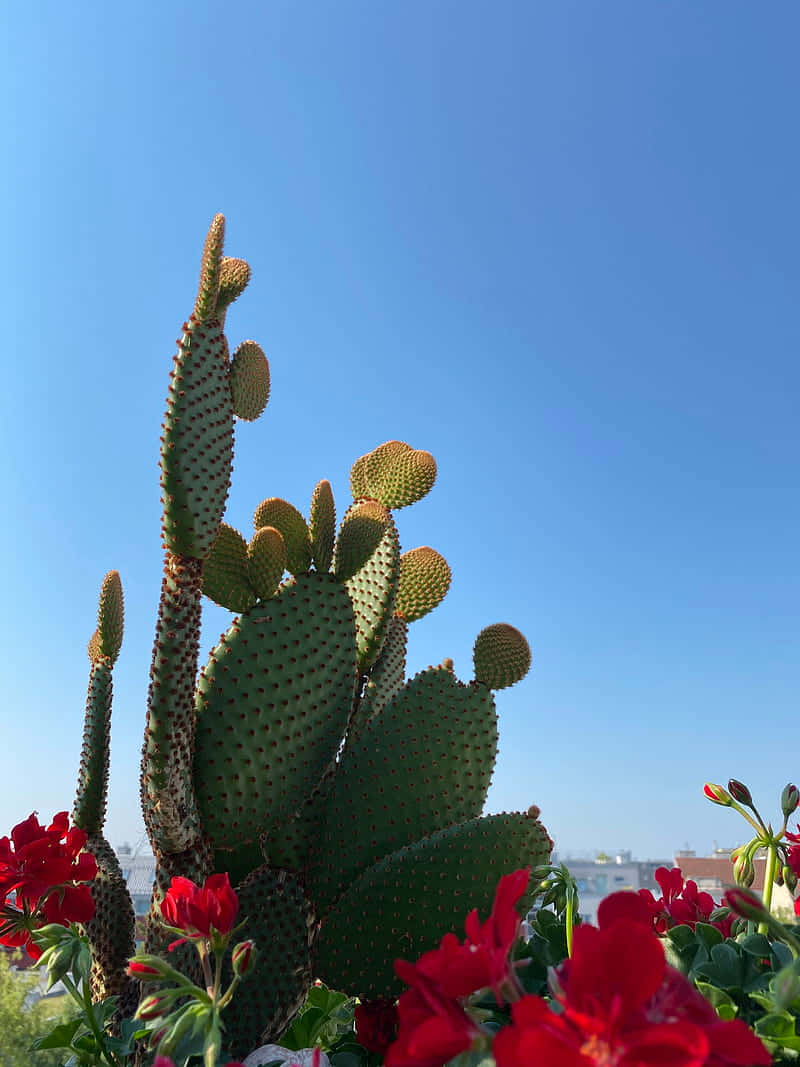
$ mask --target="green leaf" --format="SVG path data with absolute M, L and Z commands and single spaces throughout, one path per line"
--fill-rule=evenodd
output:
M 706 923 L 698 922 L 695 927 L 695 935 L 700 940 L 710 949 L 724 941 L 723 935 L 718 928 Z
M 796 1037 L 795 1028 L 795 1019 L 787 1012 L 766 1014 L 755 1021 L 754 1029 L 758 1036 L 783 1043 L 785 1039 Z
M 742 949 L 749 954 L 761 958 L 769 958 L 773 947 L 768 938 L 762 934 L 756 933 L 745 937 L 738 942 Z
M 714 985 L 701 981 L 696 981 L 695 986 L 709 1002 L 717 1010 L 717 1014 L 728 1019 L 733 1018 L 737 1013 L 738 1009 L 735 1003 L 728 993 Z M 720 1009 L 725 1007 L 726 1011 L 725 1017 L 723 1016 Z
M 73 1038 L 82 1024 L 82 1020 L 78 1018 L 59 1024 L 44 1037 L 37 1039 L 32 1046 L 33 1050 L 64 1048 L 71 1048 Z
M 667 936 L 672 943 L 680 950 L 688 948 L 696 943 L 695 935 L 691 928 L 685 925 L 680 925 L 672 928 L 667 931 Z

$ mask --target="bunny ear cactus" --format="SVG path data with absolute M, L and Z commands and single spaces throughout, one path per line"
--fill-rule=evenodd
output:
M 112 672 L 122 644 L 124 613 L 123 592 L 119 573 L 111 570 L 103 581 L 99 598 L 98 625 L 89 643 L 90 672 L 77 792 L 72 814 L 73 823 L 88 834 L 85 849 L 93 854 L 97 862 L 97 874 L 91 886 L 95 915 L 85 926 L 92 954 L 90 980 L 93 997 L 99 999 L 120 994 L 125 1008 L 135 1009 L 136 984 L 126 976 L 127 963 L 134 951 L 134 911 L 119 862 L 113 850 L 103 835 L 108 786 L 110 723 L 112 700 Z
M 156 880 L 146 942 L 149 951 L 163 951 L 165 940 L 158 906 L 175 874 L 200 882 L 213 872 L 229 871 L 259 950 L 253 972 L 226 1011 L 226 1051 L 236 1058 L 281 1035 L 315 977 L 362 997 L 391 996 L 400 991 L 391 966 L 395 955 L 414 956 L 434 946 L 444 930 L 456 926 L 467 905 L 488 912 L 500 874 L 547 861 L 552 844 L 535 811 L 481 816 L 497 749 L 497 718 L 492 690 L 519 681 L 530 665 L 530 651 L 521 633 L 505 623 L 486 628 L 475 642 L 475 681 L 459 682 L 449 660 L 405 680 L 407 627 L 437 607 L 452 579 L 446 559 L 427 545 L 402 554 L 393 512 L 422 500 L 435 484 L 434 456 L 398 440 L 387 441 L 355 461 L 350 477 L 353 500 L 338 526 L 331 483 L 322 478 L 313 490 L 308 518 L 281 497 L 266 497 L 255 510 L 251 540 L 223 520 L 232 464 L 234 419 L 257 418 L 269 397 L 269 369 L 259 345 L 247 340 L 230 357 L 223 329 L 227 309 L 249 282 L 248 264 L 223 256 L 224 218 L 216 216 L 206 241 L 195 308 L 184 327 L 171 375 L 160 451 L 165 565 L 150 678 L 141 779 L 143 814 L 156 861 Z M 87 715 L 86 753 L 77 808 L 87 827 L 97 825 L 98 772 L 107 751 L 107 737 Z M 99 695 L 118 643 L 111 584 L 91 652 Z M 201 594 L 236 614 L 198 674 Z

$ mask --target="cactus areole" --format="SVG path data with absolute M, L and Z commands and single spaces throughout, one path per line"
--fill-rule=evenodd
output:
M 150 675 L 141 771 L 142 812 L 156 862 L 156 877 L 146 935 L 146 951 L 162 953 L 169 938 L 160 920 L 160 903 L 176 874 L 200 883 L 212 873 L 227 872 L 237 889 L 247 937 L 259 947 L 253 970 L 226 1013 L 226 1052 L 236 1058 L 281 1036 L 316 978 L 353 996 L 396 997 L 401 987 L 393 972 L 394 957 L 414 958 L 429 949 L 473 907 L 488 913 L 499 876 L 547 861 L 553 845 L 533 805 L 525 812 L 482 815 L 497 751 L 497 718 L 492 690 L 523 678 L 531 662 L 524 636 L 505 622 L 485 628 L 475 643 L 475 680 L 459 682 L 450 659 L 405 680 L 407 626 L 437 607 L 449 588 L 450 568 L 429 545 L 402 553 L 394 512 L 419 500 L 433 488 L 437 466 L 432 454 L 392 439 L 355 460 L 349 479 L 353 495 L 339 523 L 329 481 L 314 485 L 307 513 L 281 498 L 265 497 L 255 508 L 252 534 L 223 522 L 233 460 L 235 418 L 254 421 L 267 405 L 271 383 L 266 355 L 256 341 L 242 341 L 231 356 L 224 330 L 227 309 L 249 283 L 248 263 L 223 256 L 225 219 L 217 215 L 205 240 L 196 304 L 183 326 L 170 376 L 161 443 L 164 568 Z M 93 996 L 121 995 L 121 1010 L 133 1013 L 139 989 L 124 969 L 133 949 L 133 908 L 115 855 L 103 837 L 113 668 L 122 643 L 123 599 L 120 576 L 114 571 L 103 582 L 97 628 L 89 644 L 91 668 L 75 815 L 98 862 L 95 916 L 87 928 L 93 955 Z M 232 612 L 230 625 L 201 667 L 198 656 L 203 595 Z

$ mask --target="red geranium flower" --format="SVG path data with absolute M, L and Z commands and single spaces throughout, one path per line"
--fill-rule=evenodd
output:
M 603 901 L 598 913 L 599 929 L 586 925 L 575 931 L 572 956 L 556 971 L 556 997 L 563 1009 L 556 1015 L 541 998 L 526 996 L 512 1006 L 512 1025 L 498 1032 L 493 1049 L 498 1067 L 517 1067 L 522 1063 L 546 1062 L 549 1067 L 750 1067 L 770 1064 L 772 1059 L 762 1043 L 741 1021 L 723 1022 L 683 975 L 667 966 L 660 941 L 649 926 L 646 904 L 636 893 L 617 893 Z
M 42 953 L 30 939 L 31 931 L 44 923 L 56 923 L 66 926 L 73 922 L 87 922 L 94 915 L 94 905 L 88 884 L 97 874 L 96 858 L 83 850 L 87 840 L 87 833 L 75 827 L 70 828 L 68 814 L 64 811 L 55 815 L 52 823 L 46 828 L 39 823 L 35 813 L 12 829 L 10 837 L 0 837 L 0 903 L 3 919 L 0 929 L 0 943 L 13 946 L 25 945 L 30 955 L 37 959 Z M 12 892 L 15 896 L 13 905 L 8 901 Z
M 662 895 L 657 901 L 651 892 L 645 889 L 639 890 L 639 894 L 647 903 L 650 908 L 654 930 L 661 935 L 675 925 L 686 925 L 693 929 L 698 921 L 715 926 L 726 937 L 730 936 L 731 928 L 736 916 L 730 916 L 720 921 L 710 922 L 711 913 L 719 906 L 709 893 L 699 891 L 696 883 L 692 880 L 684 881 L 680 868 L 668 869 L 660 866 L 655 873 L 655 877 L 662 891 Z
M 362 1001 L 355 1009 L 355 1020 L 358 1042 L 367 1050 L 383 1054 L 397 1036 L 398 1010 L 394 1000 L 379 998 Z
M 423 954 L 415 965 L 403 960 L 395 960 L 396 974 L 412 988 L 401 996 L 398 1004 L 399 1030 L 397 1039 L 386 1054 L 386 1067 L 436 1067 L 469 1048 L 482 1031 L 464 1010 L 461 1001 L 476 991 L 490 987 L 494 989 L 498 1003 L 502 1003 L 501 989 L 508 984 L 516 995 L 518 988 L 509 958 L 510 950 L 518 934 L 521 921 L 515 907 L 528 884 L 530 869 L 526 867 L 500 879 L 489 918 L 481 925 L 476 909 L 465 920 L 466 939 L 463 943 L 451 932 L 442 938 L 439 948 Z
M 169 946 L 170 950 L 187 940 L 211 938 L 216 934 L 226 938 L 233 928 L 239 907 L 238 898 L 232 887 L 227 873 L 210 875 L 201 888 L 186 877 L 173 877 L 170 888 L 161 904 L 161 913 L 167 924 L 185 933 L 185 937 L 180 938 Z

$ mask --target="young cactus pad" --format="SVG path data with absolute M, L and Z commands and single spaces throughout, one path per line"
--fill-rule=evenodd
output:
M 431 453 L 391 439 L 356 460 L 349 476 L 353 497 L 338 528 L 331 483 L 317 481 L 307 516 L 287 500 L 267 495 L 255 510 L 253 536 L 249 540 L 223 519 L 232 467 L 235 419 L 256 419 L 270 396 L 269 366 L 258 344 L 243 341 L 231 357 L 224 331 L 228 307 L 244 290 L 251 274 L 247 262 L 223 256 L 225 220 L 217 215 L 206 239 L 195 308 L 184 325 L 170 378 L 161 452 L 164 566 L 147 705 L 141 784 L 143 815 L 156 862 L 156 878 L 146 934 L 147 950 L 163 952 L 170 938 L 160 921 L 159 903 L 175 874 L 200 881 L 213 872 L 228 871 L 238 886 L 246 934 L 258 943 L 257 959 L 225 1016 L 225 1058 L 241 1059 L 257 1046 L 279 1038 L 317 976 L 352 995 L 393 996 L 399 992 L 391 960 L 431 949 L 473 906 L 487 912 L 498 877 L 517 868 L 545 863 L 553 845 L 534 812 L 481 816 L 497 750 L 497 718 L 492 691 L 520 680 L 531 663 L 526 638 L 506 623 L 484 629 L 474 644 L 475 681 L 459 682 L 449 660 L 405 679 L 408 627 L 437 607 L 450 586 L 450 567 L 429 545 L 402 554 L 394 512 L 421 500 L 434 486 L 437 466 Z M 92 666 L 75 818 L 87 831 L 98 862 L 98 912 L 91 931 L 94 995 L 123 992 L 123 1011 L 132 1010 L 123 972 L 134 912 L 103 834 L 112 668 L 122 638 L 122 594 L 118 576 L 110 575 L 103 586 L 97 631 L 89 645 Z M 202 670 L 198 669 L 202 593 L 235 614 Z

